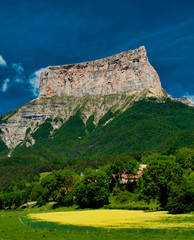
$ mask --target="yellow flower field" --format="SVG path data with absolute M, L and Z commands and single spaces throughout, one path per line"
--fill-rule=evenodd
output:
M 33 219 L 37 221 L 43 221 L 59 223 L 59 224 L 66 225 L 85 226 L 96 227 L 112 229 L 112 228 L 116 229 L 121 228 L 143 228 L 154 229 L 177 228 L 181 228 L 194 229 L 194 215 L 190 214 L 172 215 L 162 211 L 158 212 L 130 211 L 132 210 L 107 210 L 101 209 L 99 210 L 92 210 L 76 211 L 58 212 L 54 212 L 33 214 L 29 214 L 27 218 Z

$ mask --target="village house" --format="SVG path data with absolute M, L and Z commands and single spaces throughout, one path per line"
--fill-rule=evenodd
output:
M 121 179 L 120 183 L 124 183 L 137 181 L 138 178 L 142 176 L 143 172 L 143 171 L 146 167 L 148 165 L 144 164 L 140 164 L 139 168 L 136 174 L 131 176 L 131 174 L 126 174 L 128 173 L 124 172 L 121 174 Z M 117 176 L 115 175 L 117 174 L 113 174 L 113 177 Z

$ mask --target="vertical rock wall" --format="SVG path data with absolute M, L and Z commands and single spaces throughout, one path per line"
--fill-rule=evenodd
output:
M 46 70 L 41 73 L 40 80 L 39 97 L 50 97 L 55 95 L 60 96 L 68 96 L 81 97 L 87 95 L 106 95 L 125 92 L 141 91 L 145 89 L 154 89 L 156 94 L 161 95 L 161 84 L 157 73 L 151 65 L 148 60 L 145 48 L 142 46 L 135 50 L 125 52 L 106 58 L 94 61 L 75 64 L 48 67 Z

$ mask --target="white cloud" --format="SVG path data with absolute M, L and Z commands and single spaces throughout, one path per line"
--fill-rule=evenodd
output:
M 185 98 L 186 96 L 193 105 L 194 103 L 194 95 L 190 95 L 188 92 L 184 95 Z
M 29 83 L 30 83 L 32 87 L 32 91 L 34 96 L 37 97 L 39 93 L 39 88 L 40 76 L 41 72 L 45 70 L 47 68 L 42 68 L 36 71 L 32 74 L 29 76 Z
M 24 69 L 21 64 L 22 63 L 15 64 L 17 63 L 13 64 L 12 63 L 12 68 L 16 71 L 16 75 L 14 79 L 15 82 L 20 83 L 24 83 L 25 78 Z
M 4 57 L 0 56 L 0 67 L 7 67 L 7 63 L 6 62 L 3 58 Z
M 14 81 L 10 82 L 10 80 L 11 79 L 7 78 L 4 80 L 0 90 L 3 92 L 6 92 L 10 86 L 14 84 L 15 83 L 13 82 L 20 84 L 25 83 L 26 78 L 25 76 L 25 72 L 23 67 L 21 63 L 15 63 L 11 65 L 13 66 L 12 67 L 15 71 L 15 75 L 13 78 Z M 31 90 L 34 96 L 37 97 L 39 93 L 39 88 L 40 76 L 41 72 L 45 70 L 47 68 L 42 68 L 38 70 L 31 74 L 30 75 L 28 78 L 28 84 L 32 85 L 31 86 Z
M 10 80 L 9 78 L 6 78 L 3 83 L 2 87 L 2 91 L 5 92 L 7 91 L 9 86 Z

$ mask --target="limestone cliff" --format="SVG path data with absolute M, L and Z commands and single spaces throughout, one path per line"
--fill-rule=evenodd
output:
M 48 67 L 45 71 L 42 72 L 40 78 L 39 97 L 64 96 L 68 96 L 81 97 L 87 95 L 106 95 L 126 92 L 141 91 L 145 89 L 150 89 L 158 95 L 163 95 L 159 78 L 157 73 L 150 64 L 147 57 L 146 51 L 144 45 L 135 50 L 125 52 L 106 58 L 94 61 L 74 64 Z
M 31 135 L 31 134 L 37 130 L 42 123 L 48 118 L 52 119 L 51 123 L 54 129 L 59 128 L 62 124 L 64 122 L 69 119 L 69 117 L 74 115 L 79 109 L 82 114 L 82 118 L 85 123 L 91 115 L 94 115 L 94 124 L 97 125 L 99 119 L 105 115 L 110 108 L 114 112 L 118 110 L 123 111 L 125 110 L 133 104 L 133 102 L 137 101 L 144 96 L 153 96 L 153 92 L 147 91 L 129 93 L 117 94 L 102 96 L 95 96 L 73 97 L 61 97 L 39 98 L 32 101 L 18 109 L 14 114 L 12 112 L 8 114 L 3 117 L 3 122 L 0 126 L 1 131 L 0 134 L 1 139 L 5 142 L 8 148 L 12 149 L 16 147 L 20 143 L 26 144 L 26 146 L 33 145 L 35 142 Z
M 118 110 L 122 112 L 128 108 L 136 101 L 142 98 L 147 97 L 154 96 L 161 99 L 169 95 L 161 88 L 161 84 L 157 73 L 150 64 L 147 57 L 146 51 L 143 46 L 138 49 L 121 53 L 107 58 L 89 62 L 74 64 L 59 66 L 55 66 L 49 67 L 41 73 L 39 97 L 18 109 L 4 116 L 0 125 L 0 137 L 11 150 L 19 144 L 32 145 L 36 143 L 31 134 L 35 132 L 44 121 L 49 117 L 54 130 L 59 127 L 79 110 L 85 123 L 92 114 L 94 117 L 94 124 L 97 125 L 98 121 L 111 109 L 112 113 Z

